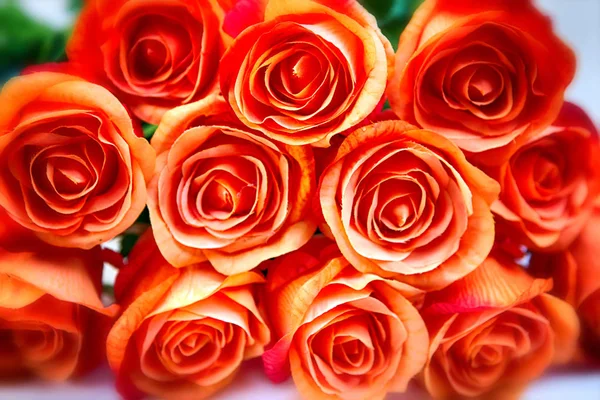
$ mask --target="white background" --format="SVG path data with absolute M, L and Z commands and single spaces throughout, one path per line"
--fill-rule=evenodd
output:
M 575 49 L 578 59 L 578 70 L 575 80 L 567 92 L 567 99 L 577 103 L 587 111 L 598 126 L 600 122 L 600 0 L 537 0 L 537 4 L 553 18 L 557 32 Z M 3 383 L 0 387 L 0 400 L 17 399 L 29 400 L 44 399 L 66 400 L 87 398 L 95 400 L 108 400 L 119 399 L 114 390 L 110 371 L 105 366 L 81 381 L 62 384 L 55 384 L 39 382 L 14 384 Z M 600 372 L 580 372 L 576 373 L 557 373 L 551 374 L 533 383 L 523 397 L 527 400 L 600 400 Z M 279 385 L 271 385 L 261 373 L 259 360 L 255 360 L 244 367 L 232 385 L 214 398 L 218 400 L 290 400 L 298 398 L 291 380 Z M 31 14 L 57 27 L 67 26 L 73 18 L 65 12 L 67 0 L 20 0 Z M 389 395 L 389 399 L 397 400 L 404 399 L 416 400 L 418 395 L 412 393 L 404 395 Z M 109 273 L 107 277 L 109 281 L 113 279 L 113 274 Z

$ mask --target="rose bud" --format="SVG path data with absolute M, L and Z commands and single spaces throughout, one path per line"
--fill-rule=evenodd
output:
M 276 343 L 263 356 L 266 374 L 275 382 L 279 382 L 291 375 L 302 397 L 308 399 L 383 399 L 388 392 L 405 392 L 408 384 L 424 365 L 429 341 L 424 323 L 412 301 L 421 301 L 423 292 L 402 283 L 385 279 L 371 274 L 360 274 L 342 257 L 334 242 L 319 235 L 297 251 L 268 262 L 268 280 L 266 288 L 267 307 Z
M 444 135 L 464 150 L 476 156 L 481 162 L 500 165 L 506 158 L 506 152 L 519 145 L 551 124 L 558 114 L 563 101 L 564 90 L 572 80 L 575 72 L 575 55 L 553 32 L 550 20 L 538 11 L 530 0 L 426 0 L 415 13 L 401 36 L 397 53 L 395 76 L 387 91 L 392 108 L 400 118 Z
M 393 48 L 377 27 L 375 19 L 355 0 L 341 2 L 329 0 L 309 1 L 269 0 L 265 2 L 253 2 L 258 6 L 264 6 L 264 21 L 245 30 L 236 38 L 222 59 L 220 74 L 221 91 L 237 116 L 248 127 L 264 132 L 270 138 L 292 145 L 311 144 L 327 148 L 332 137 L 357 125 L 376 109 L 382 99 L 387 81 L 392 76 L 393 62 Z
M 600 242 L 600 203 L 597 202 L 594 212 L 588 217 L 587 222 L 577 239 L 565 250 L 559 253 L 550 254 L 546 253 L 533 253 L 530 268 L 536 274 L 553 277 L 554 285 L 551 293 L 565 300 L 576 308 L 582 324 L 582 339 L 584 348 L 600 359 L 600 260 L 597 253 Z
M 253 269 L 263 261 L 297 249 L 307 242 L 316 230 L 316 223 L 310 219 L 311 201 L 316 187 L 314 161 L 311 148 L 281 144 L 243 126 L 227 113 L 229 106 L 217 96 L 169 111 L 151 141 L 158 155 L 156 172 L 149 189 L 149 203 L 150 217 L 157 243 L 163 255 L 173 266 L 182 267 L 207 260 L 221 273 L 229 275 Z
M 133 224 L 146 204 L 146 184 L 150 179 L 154 168 L 155 152 L 146 140 L 137 136 L 131 119 L 127 111 L 111 93 L 102 87 L 73 76 L 48 72 L 41 72 L 15 78 L 7 83 L 0 94 L 0 103 L 4 104 L 0 112 L 0 204 L 15 221 L 36 233 L 41 239 L 53 245 L 89 249 L 117 236 Z
M 124 398 L 140 397 L 140 392 L 164 399 L 204 399 L 231 383 L 243 360 L 260 356 L 270 339 L 270 332 L 257 307 L 258 290 L 265 280 L 260 273 L 248 272 L 229 277 L 219 274 L 206 262 L 192 265 L 186 268 L 173 268 L 161 255 L 149 230 L 138 241 L 131 252 L 128 265 L 119 272 L 115 286 L 115 296 L 124 311 L 110 331 L 107 343 L 107 353 L 110 366 L 117 376 L 117 389 Z
M 342 144 L 334 161 L 321 175 L 318 194 L 325 224 L 321 230 L 335 239 L 343 255 L 360 271 L 397 279 L 425 290 L 437 290 L 468 274 L 482 262 L 491 250 L 494 240 L 494 223 L 489 204 L 498 198 L 498 184 L 468 162 L 460 149 L 447 139 L 435 133 L 420 129 L 401 121 L 383 121 L 359 129 L 350 134 Z
M 564 249 L 574 240 L 593 210 L 594 201 L 600 193 L 600 173 L 597 164 L 600 159 L 600 147 L 598 133 L 594 125 L 582 109 L 570 103 L 565 103 L 557 120 L 548 128 L 529 140 L 510 157 L 509 161 L 497 167 L 484 168 L 485 172 L 501 184 L 501 193 L 498 201 L 492 205 L 492 211 L 503 220 L 510 229 L 512 236 L 517 237 L 530 248 L 547 251 Z
M 90 250 L 60 249 L 38 242 L 25 230 L 9 218 L 0 209 L 0 380 L 28 377 L 36 377 L 48 380 L 59 381 L 81 376 L 98 366 L 105 358 L 104 345 L 109 328 L 117 311 L 116 306 L 105 308 L 100 300 L 101 288 L 102 262 L 101 248 L 97 247 Z M 29 244 L 28 251 L 23 250 L 23 240 Z
M 159 0 L 155 1 L 135 0 L 88 0 L 85 5 L 67 47 L 68 59 L 87 75 L 92 76 L 115 92 L 122 101 L 129 106 L 137 117 L 153 124 L 158 124 L 163 114 L 171 108 L 198 100 L 218 90 L 217 73 L 220 59 L 230 39 L 222 30 L 226 2 L 219 0 Z
M 507 255 L 499 253 L 488 257 L 482 265 L 469 275 L 441 291 L 429 294 L 422 314 L 428 328 L 431 339 L 428 361 L 423 373 L 424 385 L 433 398 L 447 399 L 468 398 L 482 396 L 492 399 L 513 398 L 532 380 L 538 377 L 553 363 L 564 363 L 572 357 L 579 332 L 579 325 L 573 308 L 565 302 L 546 293 L 552 286 L 552 280 L 532 278 Z

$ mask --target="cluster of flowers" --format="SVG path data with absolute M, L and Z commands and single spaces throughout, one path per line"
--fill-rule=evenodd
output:
M 229 385 L 245 359 L 262 357 L 265 372 L 275 383 L 291 377 L 306 399 L 378 399 L 416 382 L 435 398 L 515 395 L 551 365 L 582 358 L 600 339 L 600 261 L 593 255 L 600 237 L 599 133 L 582 110 L 562 99 L 575 71 L 574 53 L 553 33 L 550 22 L 527 0 L 425 0 L 400 38 L 396 54 L 370 14 L 355 0 L 88 0 L 67 49 L 68 63 L 31 68 L 5 85 L 0 102 L 0 377 L 29 374 L 56 381 L 83 374 L 107 358 L 121 394 L 130 399 L 143 393 L 171 399 L 204 398 Z M 147 205 L 151 223 L 125 261 L 99 246 L 129 229 Z M 100 299 L 103 261 L 120 267 L 114 290 L 115 304 L 106 307 Z M 150 142 L 142 136 L 140 120 L 159 125 Z M 381 111 L 387 99 L 392 110 Z

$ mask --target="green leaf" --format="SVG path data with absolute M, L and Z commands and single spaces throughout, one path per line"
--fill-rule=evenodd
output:
M 0 53 L 2 56 L 0 59 L 0 67 L 4 67 L 15 64 L 33 60 L 45 37 L 52 36 L 52 30 L 32 20 L 24 14 L 14 1 L 5 1 L 0 4 Z
M 22 67 L 18 66 L 14 66 L 14 67 L 5 68 L 5 69 L 0 68 L 0 86 L 5 82 L 13 77 L 18 76 Z
M 84 4 L 84 0 L 70 0 L 69 3 L 69 9 L 74 12 L 78 12 L 82 9 Z
M 0 77 L 5 78 L 9 77 L 13 72 L 27 65 L 61 61 L 65 59 L 65 47 L 71 30 L 56 30 L 35 20 L 29 16 L 20 8 L 19 3 L 13 0 L 0 0 Z
M 120 252 L 123 257 L 127 257 L 140 236 L 150 224 L 149 210 L 146 206 L 131 228 L 121 235 L 120 238 L 121 249 Z
M 424 0 L 359 0 L 368 11 L 374 15 L 383 34 L 388 38 L 396 50 L 400 35 L 410 20 L 414 12 L 422 2 Z
M 149 225 L 150 224 L 150 220 L 149 211 L 147 207 L 144 208 L 144 209 L 138 218 L 137 217 L 136 223 L 148 224 Z
M 41 41 L 39 50 L 38 50 L 35 62 L 38 64 L 49 62 L 55 62 L 66 61 L 66 54 L 65 49 L 69 36 L 69 32 L 56 32 L 53 34 L 48 36 L 45 40 Z
M 114 288 L 112 285 L 104 284 L 102 287 L 102 293 L 110 297 L 110 298 L 114 298 Z
M 153 125 L 145 122 L 142 123 L 143 134 L 146 139 L 149 140 L 151 139 L 155 132 L 158 127 L 157 125 Z
M 139 235 L 133 234 L 125 234 L 121 236 L 121 250 L 120 252 L 123 257 L 127 257 L 130 253 L 138 239 L 139 239 Z

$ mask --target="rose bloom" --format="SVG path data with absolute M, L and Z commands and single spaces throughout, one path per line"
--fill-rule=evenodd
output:
M 291 146 L 275 142 L 257 132 L 248 130 L 227 113 L 229 106 L 215 96 L 174 110 L 166 115 L 151 141 L 158 154 L 156 173 L 149 190 L 149 203 L 150 217 L 158 245 L 165 258 L 174 266 L 181 267 L 208 259 L 219 272 L 228 275 L 250 270 L 265 260 L 295 250 L 308 241 L 316 229 L 316 223 L 307 218 L 316 185 L 312 150 L 308 147 Z
M 502 189 L 499 200 L 492 205 L 492 211 L 506 222 L 515 237 L 519 237 L 526 245 L 534 249 L 557 250 L 563 249 L 573 241 L 592 212 L 594 200 L 600 193 L 600 172 L 596 164 L 600 159 L 600 147 L 597 131 L 589 117 L 578 107 L 570 103 L 565 103 L 559 116 L 552 126 L 530 139 L 510 157 L 509 161 L 497 167 L 483 169 L 501 184 Z
M 598 241 L 600 237 L 600 203 L 597 202 L 596 208 L 578 237 L 566 250 L 559 253 L 550 254 L 534 253 L 531 259 L 531 269 L 542 276 L 550 276 L 554 278 L 554 285 L 552 293 L 565 300 L 576 308 L 582 323 L 583 343 L 585 348 L 591 350 L 596 356 L 600 357 L 600 261 L 598 257 Z
M 420 129 L 401 121 L 383 121 L 358 129 L 345 139 L 337 153 L 335 160 L 322 174 L 318 191 L 321 209 L 325 223 L 322 229 L 328 236 L 334 237 L 345 257 L 359 270 L 396 278 L 425 290 L 435 290 L 447 285 L 469 273 L 483 261 L 491 249 L 494 241 L 494 223 L 489 205 L 497 198 L 498 184 L 467 162 L 462 152 L 451 142 L 438 134 Z
M 220 75 L 221 90 L 237 116 L 248 127 L 262 131 L 271 138 L 289 144 L 311 144 L 327 148 L 331 137 L 357 125 L 371 113 L 382 99 L 388 77 L 392 76 L 393 62 L 393 49 L 377 27 L 375 19 L 355 0 L 341 2 L 336 0 L 296 1 L 269 0 L 255 3 L 265 5 L 264 21 L 245 30 L 236 38 L 222 59 Z
M 230 39 L 222 30 L 226 0 L 87 0 L 67 48 L 68 59 L 86 74 L 94 77 L 112 89 L 132 110 L 137 117 L 157 125 L 166 111 L 176 106 L 197 100 L 218 89 L 218 80 L 216 76 L 220 59 Z
M 263 356 L 266 374 L 275 382 L 283 381 L 291 374 L 300 394 L 307 399 L 383 399 L 387 392 L 404 392 L 409 382 L 424 366 L 429 341 L 423 321 L 411 301 L 421 301 L 422 292 L 400 282 L 392 281 L 370 274 L 360 274 L 342 257 L 333 241 L 318 235 L 299 250 L 264 264 L 268 268 L 268 280 L 266 288 L 267 308 L 276 342 Z
M 551 280 L 533 278 L 504 254 L 497 254 L 488 258 L 481 266 L 461 280 L 441 291 L 430 294 L 426 301 L 426 307 L 422 313 L 431 337 L 429 359 L 423 372 L 424 386 L 434 398 L 451 399 L 482 396 L 492 399 L 515 398 L 531 380 L 541 375 L 551 364 L 567 362 L 572 356 L 579 333 L 579 325 L 573 308 L 565 302 L 546 293 L 552 286 Z
M 105 358 L 104 345 L 106 336 L 116 310 L 116 306 L 105 308 L 100 300 L 102 265 L 101 249 L 97 247 L 91 250 L 59 249 L 38 242 L 0 210 L 0 379 L 9 379 L 33 376 L 54 381 L 61 381 L 73 377 L 80 376 L 96 367 Z M 29 244 L 29 250 L 22 250 L 24 240 Z
M 573 78 L 575 70 L 575 55 L 553 32 L 550 20 L 539 12 L 529 0 L 426 0 L 417 11 L 401 36 L 396 59 L 396 73 L 387 93 L 393 109 L 401 119 L 435 131 L 449 138 L 462 149 L 471 153 L 479 153 L 494 149 L 493 153 L 479 157 L 482 162 L 494 164 L 501 163 L 506 157 L 505 152 L 548 126 L 557 116 L 563 101 L 563 93 Z
M 257 307 L 258 288 L 265 281 L 260 273 L 248 272 L 229 277 L 217 273 L 208 262 L 192 265 L 187 268 L 174 268 L 159 254 L 151 230 L 139 239 L 130 255 L 128 265 L 119 272 L 115 286 L 115 296 L 124 311 L 111 330 L 107 342 L 107 354 L 110 365 L 117 377 L 117 389 L 126 398 L 139 397 L 140 391 L 163 399 L 205 399 L 230 383 L 244 360 L 260 356 L 270 339 L 270 332 Z
M 4 105 L 0 113 L 0 205 L 20 224 L 34 231 L 46 242 L 63 247 L 79 247 L 88 249 L 113 238 L 129 227 L 141 213 L 146 204 L 146 182 L 150 180 L 154 166 L 154 151 L 145 139 L 137 136 L 127 111 L 112 94 L 103 88 L 70 75 L 46 72 L 42 72 L 14 78 L 5 85 L 0 95 L 0 102 Z

